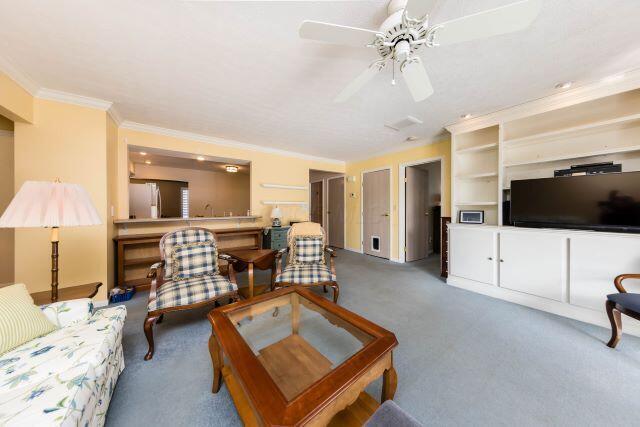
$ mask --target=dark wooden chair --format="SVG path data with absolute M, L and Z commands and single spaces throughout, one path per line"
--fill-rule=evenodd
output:
M 276 255 L 276 267 L 275 280 L 272 280 L 272 288 L 299 285 L 307 287 L 316 286 L 322 286 L 326 294 L 328 285 L 333 289 L 333 302 L 337 303 L 339 296 L 339 287 L 336 277 L 335 261 L 336 255 L 333 249 L 326 246 L 326 234 L 320 224 L 309 222 L 293 224 L 287 235 L 288 247 L 279 251 Z M 309 246 L 302 248 L 296 246 L 296 239 L 321 239 L 321 244 L 317 248 L 321 254 L 327 253 L 329 257 L 329 267 L 325 260 L 317 259 L 316 262 L 295 262 L 299 254 L 304 251 L 304 256 L 309 256 Z M 283 270 L 283 257 L 287 253 L 287 266 Z
M 606 303 L 606 311 L 611 324 L 612 332 L 611 338 L 607 344 L 610 348 L 615 348 L 621 337 L 622 329 L 621 314 L 624 314 L 640 321 L 640 293 L 628 293 L 621 283 L 626 279 L 640 279 L 640 274 L 623 274 L 618 276 L 613 280 L 618 293 L 608 295 Z
M 204 228 L 190 227 L 165 234 L 160 241 L 161 261 L 151 266 L 148 277 L 152 279 L 146 316 L 143 327 L 149 347 L 143 360 L 150 360 L 154 353 L 153 324 L 162 322 L 165 313 L 193 309 L 225 299 L 234 302 L 238 300 L 237 285 L 233 263 L 237 261 L 231 256 L 224 254 L 218 254 L 214 232 Z M 218 258 L 228 262 L 228 277 L 224 277 L 219 271 Z

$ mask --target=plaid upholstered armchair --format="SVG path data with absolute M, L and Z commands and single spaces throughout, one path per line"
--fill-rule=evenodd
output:
M 214 233 L 207 229 L 194 227 L 178 230 L 164 235 L 160 242 L 161 261 L 153 265 L 148 276 L 152 280 L 147 308 L 148 312 L 144 322 L 144 331 L 150 348 L 143 359 L 150 360 L 154 355 L 153 325 L 162 321 L 165 313 L 196 308 L 223 299 L 237 300 L 237 285 L 231 257 L 218 252 Z M 219 272 L 218 258 L 228 261 L 228 279 Z
M 314 286 L 323 286 L 323 290 L 327 293 L 327 286 L 331 286 L 333 290 L 333 301 L 337 303 L 339 295 L 339 286 L 336 280 L 335 259 L 336 255 L 332 249 L 326 246 L 326 235 L 323 228 L 319 224 L 310 222 L 292 224 L 287 236 L 288 247 L 279 251 L 276 256 L 277 265 L 275 282 L 275 286 L 282 287 L 293 285 Z M 283 255 L 288 252 L 287 264 L 283 271 Z M 327 266 L 325 254 L 329 255 L 329 266 Z

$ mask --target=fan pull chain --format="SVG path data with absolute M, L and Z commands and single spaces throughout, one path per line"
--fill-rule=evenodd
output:
M 392 79 L 391 83 L 392 85 L 396 85 L 395 76 L 395 61 L 396 60 L 392 59 Z

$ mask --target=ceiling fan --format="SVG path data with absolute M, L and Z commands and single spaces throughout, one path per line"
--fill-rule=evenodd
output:
M 428 75 L 420 57 L 416 53 L 421 46 L 432 47 L 444 46 L 521 30 L 529 26 L 539 13 L 541 0 L 521 0 L 514 3 L 433 25 L 430 21 L 430 15 L 438 0 L 391 0 L 388 6 L 388 16 L 377 31 L 315 21 L 305 20 L 298 31 L 301 38 L 351 46 L 372 48 L 377 50 L 380 57 L 351 82 L 335 97 L 334 102 L 340 103 L 347 100 L 361 89 L 391 62 L 395 72 L 395 62 L 400 64 L 400 71 L 415 102 L 423 101 L 434 92 Z

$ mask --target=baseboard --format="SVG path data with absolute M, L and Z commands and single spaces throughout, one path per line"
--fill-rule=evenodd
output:
M 359 249 L 348 247 L 345 246 L 344 250 L 345 250 L 361 254 L 364 253 L 358 248 Z
M 604 309 L 605 300 L 602 304 L 603 308 L 602 311 L 576 306 L 571 304 L 548 299 L 511 290 L 455 276 L 448 275 L 447 284 L 463 289 L 532 308 L 591 324 L 610 330 L 610 324 Z M 635 322 L 625 322 L 623 329 L 623 333 L 627 333 L 635 336 L 640 336 L 640 326 Z

